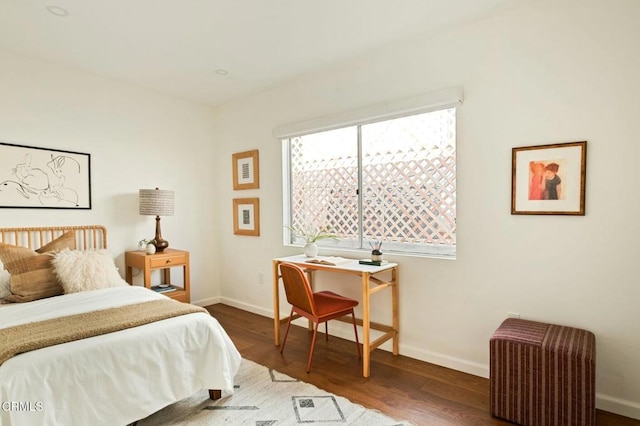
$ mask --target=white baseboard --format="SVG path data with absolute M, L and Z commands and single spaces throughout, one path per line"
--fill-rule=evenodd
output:
M 596 393 L 596 407 L 599 409 L 635 419 L 640 419 L 640 403 L 613 397 L 599 393 Z
M 404 356 L 481 377 L 489 379 L 489 366 L 487 365 L 407 345 L 400 344 L 399 352 Z M 640 419 L 640 403 L 613 397 L 600 393 L 596 393 L 596 407 L 601 410 L 636 419 Z M 221 303 L 266 317 L 273 318 L 273 310 L 268 309 L 227 298 L 221 296 L 217 301 L 209 304 Z M 354 341 L 352 325 L 337 322 L 330 327 L 330 334 L 342 338 Z M 378 348 L 391 352 L 392 348 L 389 341 Z M 306 320 L 298 319 L 292 324 L 306 326 Z M 287 313 L 280 318 L 287 318 Z
M 215 298 L 211 298 L 203 299 L 195 301 L 191 301 L 190 303 L 197 306 L 203 307 L 215 304 L 222 303 L 226 303 L 224 302 L 223 302 L 221 297 L 213 297 Z
M 459 358 L 436 352 L 426 350 L 406 345 L 400 344 L 400 350 L 401 354 L 408 357 L 431 363 L 437 365 L 488 379 L 489 377 L 489 366 L 487 365 Z
M 240 309 L 263 316 L 273 319 L 273 310 L 260 307 L 224 297 L 221 297 L 219 303 L 223 303 L 230 306 Z

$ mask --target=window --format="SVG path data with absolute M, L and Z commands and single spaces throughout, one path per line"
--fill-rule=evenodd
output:
M 394 252 L 455 256 L 456 242 L 456 108 L 446 108 L 430 112 L 342 127 L 336 129 L 283 138 L 285 193 L 284 225 L 296 228 L 331 226 L 341 238 L 338 243 L 332 242 L 326 244 L 344 248 L 370 250 L 369 241 L 384 240 L 383 252 Z M 285 242 L 289 244 L 302 244 L 289 231 L 285 229 Z

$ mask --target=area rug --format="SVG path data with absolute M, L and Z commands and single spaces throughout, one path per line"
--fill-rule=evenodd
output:
M 209 400 L 207 390 L 167 407 L 145 419 L 137 422 L 137 426 L 168 425 L 187 425 L 191 426 L 210 425 L 250 425 L 254 426 L 289 425 L 351 425 L 390 426 L 411 425 L 411 423 L 394 420 L 375 410 L 367 409 L 344 398 L 324 391 L 312 385 L 297 380 L 248 360 L 243 359 L 241 366 L 235 380 L 235 392 L 231 395 L 227 395 L 216 401 Z

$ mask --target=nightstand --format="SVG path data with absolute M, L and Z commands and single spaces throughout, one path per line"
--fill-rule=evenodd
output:
M 183 267 L 183 287 L 171 285 L 177 289 L 172 291 L 163 293 L 166 296 L 179 301 L 189 303 L 190 301 L 190 279 L 189 252 L 181 250 L 167 248 L 162 252 L 149 255 L 142 251 L 129 251 L 125 252 L 125 264 L 126 280 L 129 284 L 133 284 L 132 273 L 132 268 L 137 268 L 143 271 L 144 275 L 144 286 L 151 289 L 151 272 L 154 270 L 162 270 L 161 275 L 163 279 L 163 284 L 171 284 L 171 268 L 178 267 Z

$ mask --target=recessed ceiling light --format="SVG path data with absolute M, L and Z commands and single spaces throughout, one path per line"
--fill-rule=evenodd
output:
M 69 12 L 65 9 L 61 7 L 53 5 L 50 5 L 46 7 L 47 11 L 52 14 L 61 17 L 65 17 L 69 16 Z
M 217 75 L 227 75 L 229 72 L 227 70 L 223 69 L 216 69 L 215 72 Z

